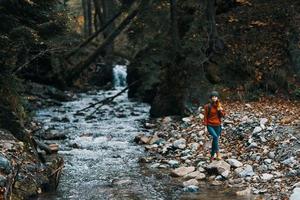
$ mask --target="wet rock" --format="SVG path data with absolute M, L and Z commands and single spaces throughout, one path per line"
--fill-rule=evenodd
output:
M 65 133 L 62 132 L 57 130 L 48 130 L 43 134 L 40 136 L 45 140 L 57 140 L 66 139 L 66 137 Z
M 219 174 L 219 175 L 226 171 L 230 171 L 230 165 L 226 162 L 222 160 L 218 161 L 214 161 L 207 166 L 206 169 L 209 173 L 214 174 Z
M 0 175 L 0 187 L 4 187 L 6 185 L 6 181 L 7 181 L 6 177 L 2 175 Z
M 172 160 L 168 161 L 168 163 L 172 168 L 176 168 L 179 167 L 179 162 L 176 160 Z
M 271 164 L 272 163 L 272 159 L 265 159 L 264 162 L 266 164 Z
M 160 163 L 156 163 L 154 164 L 153 164 L 149 167 L 152 168 L 158 168 L 160 165 Z
M 240 177 L 244 177 L 251 176 L 255 175 L 255 174 L 251 165 L 246 165 L 243 167 L 237 168 L 235 169 L 235 173 Z
M 144 135 L 137 135 L 134 140 L 136 143 L 141 144 L 148 144 L 149 140 L 150 142 L 150 137 L 148 137 Z
M 200 145 L 198 144 L 200 143 L 192 143 L 190 146 L 192 151 L 197 151 Z
M 263 182 L 266 182 L 272 179 L 273 177 L 273 175 L 271 174 L 265 173 L 260 176 L 262 177 L 260 177 Z
M 233 167 L 237 168 L 243 166 L 243 164 L 237 160 L 235 159 L 227 159 L 226 161 Z
M 299 182 L 295 184 L 294 183 L 293 188 L 300 188 L 300 182 Z
M 296 161 L 294 157 L 291 157 L 287 159 L 282 161 L 281 163 L 283 163 L 283 164 L 292 166 L 292 165 L 296 164 L 297 161 Z
M 260 125 L 265 125 L 268 121 L 268 119 L 266 118 L 261 118 L 260 121 Z
M 195 167 L 191 166 L 192 167 L 181 167 L 176 169 L 171 172 L 171 176 L 172 175 L 176 177 L 181 177 L 186 175 L 194 171 L 195 171 Z
M 271 151 L 273 152 L 269 152 L 268 155 L 268 156 L 270 159 L 274 159 L 275 157 L 275 152 Z
M 186 145 L 186 140 L 183 138 L 180 139 L 173 142 L 173 146 L 174 148 L 185 149 Z
M 211 185 L 215 186 L 219 186 L 222 185 L 222 182 L 217 180 L 215 180 L 211 182 Z
M 192 172 L 184 176 L 184 178 L 189 179 L 198 179 L 196 180 L 204 179 L 205 178 L 205 174 L 202 173 L 198 171 L 193 171 L 195 172 Z
M 258 147 L 258 144 L 255 142 L 254 142 L 250 143 L 250 144 L 247 148 L 247 149 L 256 148 Z
M 198 186 L 199 184 L 199 182 L 195 179 L 190 179 L 190 180 L 183 182 L 183 186 L 185 187 L 195 185 L 193 186 Z
M 0 170 L 4 171 L 5 173 L 9 173 L 11 169 L 11 166 L 9 160 L 5 157 L 1 155 L 0 156 Z
M 197 170 L 202 173 L 206 171 L 203 167 L 200 166 L 200 168 L 199 166 Z
M 184 188 L 185 193 L 186 192 L 198 192 L 199 191 L 199 187 L 195 185 L 190 185 Z
M 290 200 L 299 200 L 300 198 L 300 188 L 294 188 L 292 195 L 290 196 Z
M 258 127 L 255 127 L 252 133 L 252 134 L 256 134 L 262 131 L 262 129 L 259 125 Z
M 226 179 L 229 177 L 230 172 L 231 171 L 227 170 L 223 172 L 222 171 L 221 176 Z
M 192 121 L 191 118 L 187 117 L 183 118 L 182 117 L 182 121 L 188 123 L 190 123 Z
M 236 192 L 236 195 L 239 196 L 249 196 L 251 193 L 251 188 L 246 188 L 246 189 L 239 191 Z
M 152 145 L 153 144 L 157 144 L 160 139 L 157 135 L 152 135 L 154 136 L 150 137 L 150 141 L 149 139 L 148 144 Z

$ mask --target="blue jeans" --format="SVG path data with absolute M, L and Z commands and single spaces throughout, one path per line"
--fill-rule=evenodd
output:
M 222 131 L 221 126 L 211 126 L 209 125 L 208 124 L 207 129 L 209 133 L 213 138 L 212 143 L 211 156 L 215 156 L 213 155 L 217 152 L 219 152 L 219 139 L 221 132 Z

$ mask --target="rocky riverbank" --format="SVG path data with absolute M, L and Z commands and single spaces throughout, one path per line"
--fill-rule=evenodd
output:
M 21 142 L 15 138 L 12 134 L 6 131 L 0 130 L 0 172 L 0 191 L 1 199 L 29 199 L 35 197 L 39 194 L 43 192 L 55 189 L 58 182 L 58 179 L 60 174 L 60 170 L 63 165 L 63 160 L 56 155 L 50 155 L 43 157 L 45 158 L 44 163 L 32 153 L 29 149 L 28 144 Z
M 58 149 L 56 144 L 49 143 L 45 143 L 36 137 L 35 133 L 39 131 L 39 127 L 29 117 L 25 123 L 18 130 L 26 132 L 28 134 L 29 138 L 23 141 L 15 137 L 12 133 L 2 128 L 0 132 L 0 199 L 30 199 L 36 197 L 41 193 L 48 191 L 55 190 L 57 186 L 64 163 L 63 159 L 56 153 Z M 23 84 L 23 93 L 27 108 L 26 109 L 28 113 L 33 112 L 38 108 L 53 105 L 60 105 L 62 101 L 70 100 L 71 97 L 52 87 L 28 82 Z
M 140 134 L 135 140 L 139 143 L 145 145 L 145 148 L 150 154 L 139 161 L 149 163 L 151 168 L 169 168 L 171 176 L 178 177 L 182 182 L 183 190 L 188 191 L 195 192 L 199 191 L 199 185 L 205 183 L 214 186 L 229 188 L 236 191 L 236 195 L 251 196 L 255 198 L 268 199 L 299 199 L 300 175 L 299 159 L 300 155 L 300 123 L 299 116 L 300 106 L 299 102 L 277 101 L 266 99 L 259 102 L 246 103 L 234 102 L 229 102 L 225 103 L 227 114 L 223 124 L 223 131 L 220 141 L 221 150 L 224 160 L 209 162 L 209 151 L 211 144 L 210 136 L 205 132 L 202 124 L 203 114 L 202 108 L 199 109 L 199 114 L 181 119 L 171 117 L 159 118 L 145 124 L 145 127 L 156 129 L 152 134 Z

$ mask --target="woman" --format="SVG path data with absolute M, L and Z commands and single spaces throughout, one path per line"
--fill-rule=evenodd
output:
M 221 134 L 221 118 L 225 116 L 225 113 L 223 108 L 219 100 L 219 95 L 217 91 L 213 91 L 210 95 L 210 103 L 206 104 L 204 107 L 204 124 L 207 128 L 207 130 L 212 137 L 213 138 L 212 142 L 211 155 L 210 160 L 212 161 L 214 158 L 215 154 L 217 154 L 216 160 L 221 160 L 221 155 L 219 151 L 219 138 Z

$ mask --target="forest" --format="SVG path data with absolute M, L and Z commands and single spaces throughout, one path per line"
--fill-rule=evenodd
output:
M 0 0 L 0 199 L 223 199 L 269 199 L 300 200 L 300 195 L 300 45 L 300 2 L 289 0 L 134 0 Z

